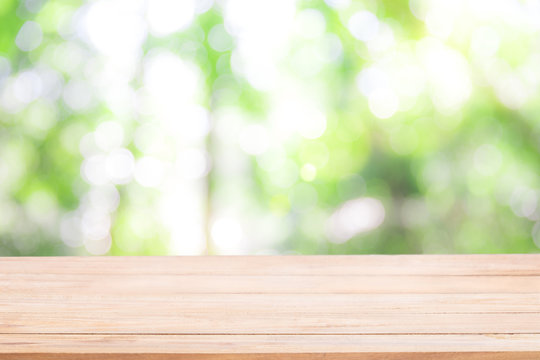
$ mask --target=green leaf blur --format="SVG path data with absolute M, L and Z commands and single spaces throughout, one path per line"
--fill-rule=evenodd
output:
M 529 253 L 540 249 L 540 40 L 540 1 L 450 2 L 431 0 L 391 1 L 328 0 L 324 1 L 174 0 L 130 1 L 0 0 L 0 255 L 110 255 L 458 253 Z

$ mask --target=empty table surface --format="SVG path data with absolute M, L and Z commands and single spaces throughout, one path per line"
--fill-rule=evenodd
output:
M 90 257 L 0 258 L 0 359 L 93 359 L 97 360 L 128 359 L 150 360 L 199 359 L 433 359 L 540 359 L 540 255 L 404 255 L 392 256 L 371 255 L 367 256 L 265 256 L 209 257 Z

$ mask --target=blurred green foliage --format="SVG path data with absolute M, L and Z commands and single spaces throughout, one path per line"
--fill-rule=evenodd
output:
M 203 1 L 177 8 L 168 1 L 146 2 L 0 0 L 0 255 L 270 253 L 335 254 L 378 253 L 528 253 L 540 248 L 540 140 L 540 3 L 502 1 L 498 6 L 434 1 L 317 1 L 281 2 Z

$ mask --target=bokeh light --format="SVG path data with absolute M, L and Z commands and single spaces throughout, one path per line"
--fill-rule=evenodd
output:
M 540 100 L 540 2 L 410 0 L 406 2 L 350 0 L 184 0 L 84 0 L 74 1 L 5 1 L 0 12 L 0 255 L 107 254 L 198 254 L 528 252 L 540 250 L 540 157 L 538 116 Z

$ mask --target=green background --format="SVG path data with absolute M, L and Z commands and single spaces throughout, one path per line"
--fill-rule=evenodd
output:
M 124 11 L 111 12 L 111 19 L 98 18 L 115 44 L 84 34 L 85 15 L 100 2 L 0 0 L 0 256 L 90 254 L 133 255 L 254 253 L 347 254 L 390 253 L 536 253 L 540 246 L 538 197 L 540 193 L 540 7 L 537 2 L 502 2 L 498 5 L 432 1 L 291 1 L 290 19 L 280 20 L 288 4 L 232 5 L 225 1 L 198 8 L 185 26 L 170 32 L 146 25 L 146 3 L 119 2 L 117 8 L 138 14 L 143 38 L 125 27 Z M 183 189 L 184 182 L 146 186 L 132 176 L 116 181 L 89 181 L 85 176 L 84 138 L 105 122 L 119 124 L 123 134 L 120 146 L 133 163 L 148 155 L 144 149 L 161 144 L 160 137 L 149 138 L 150 145 L 138 146 L 147 123 L 165 134 L 164 146 L 178 146 L 184 141 L 155 120 L 155 113 L 140 110 L 148 80 L 146 63 L 162 51 L 197 69 L 197 92 L 185 103 L 196 104 L 210 119 L 209 131 L 185 146 L 204 153 L 207 168 Z M 117 109 L 98 84 L 109 63 L 121 70 L 126 63 L 135 67 L 123 84 L 138 97 Z M 42 39 L 30 51 L 16 41 L 27 22 L 38 25 Z M 205 248 L 173 247 L 172 242 L 190 244 L 190 207 L 196 217 Z M 161 161 L 184 166 L 176 148 L 159 152 Z M 159 207 L 166 200 L 182 202 L 183 196 L 194 197 L 183 212 L 174 207 Z M 248 29 L 243 33 L 234 27 L 234 10 L 247 8 L 239 20 Z M 260 68 L 268 59 L 277 71 L 273 77 Z M 273 134 L 262 148 L 254 134 Z M 305 106 L 284 117 L 300 100 L 307 99 Z M 103 236 L 109 237 L 110 246 L 98 247 Z M 300 130 L 286 121 L 299 118 Z M 201 125 L 188 122 L 187 134 Z M 29 93 L 38 83 L 42 87 L 35 96 Z M 279 108 L 290 95 L 291 107 Z M 323 131 L 315 126 L 323 115 Z M 158 107 L 172 104 L 158 98 Z M 381 86 L 380 98 L 370 94 Z M 97 202 L 101 210 L 87 210 Z M 254 74 L 246 71 L 253 60 Z M 176 97 L 165 89 L 164 98 Z M 255 58 L 260 47 L 262 61 Z M 87 92 L 92 100 L 84 104 Z M 280 86 L 266 85 L 275 80 Z M 285 118 L 285 124 L 272 122 Z

